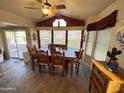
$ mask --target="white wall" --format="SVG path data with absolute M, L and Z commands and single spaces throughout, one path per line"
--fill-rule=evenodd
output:
M 27 27 L 31 27 L 35 25 L 31 22 L 31 21 L 24 18 L 11 13 L 7 11 L 3 10 L 0 9 L 0 21 L 6 22 L 14 24 L 21 26 Z

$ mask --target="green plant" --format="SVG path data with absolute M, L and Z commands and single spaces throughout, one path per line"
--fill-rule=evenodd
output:
M 121 54 L 122 53 L 121 50 L 116 50 L 118 49 L 114 47 L 113 49 L 112 47 L 112 51 L 108 51 L 107 54 L 107 55 L 110 59 L 108 64 L 110 64 L 112 60 L 115 61 L 119 59 L 115 56 Z

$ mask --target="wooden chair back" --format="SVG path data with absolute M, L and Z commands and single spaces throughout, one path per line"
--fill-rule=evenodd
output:
M 34 44 L 34 49 L 37 54 L 38 50 Z
M 36 53 L 40 52 L 45 54 L 46 52 L 48 56 L 48 51 L 40 50 L 37 49 L 35 45 L 34 44 L 34 48 Z
M 52 55 L 52 64 L 55 65 L 59 65 L 64 66 L 64 51 L 63 53 L 59 52 L 55 51 L 57 52 L 53 52 Z
M 54 44 L 50 44 L 49 43 L 48 48 L 50 51 L 51 52 L 52 51 L 56 51 L 56 48 Z
M 56 51 L 56 47 L 57 48 L 60 50 L 67 50 L 67 45 L 61 44 L 49 44 L 48 47 L 51 51 L 52 50 Z
M 48 63 L 49 62 L 48 51 L 40 51 L 38 52 L 37 53 L 38 59 L 38 63 Z
M 67 45 L 61 44 L 56 44 L 56 48 L 58 48 L 62 50 L 67 50 Z
M 75 51 L 75 54 L 78 59 L 81 59 L 83 54 L 83 50 L 78 50 L 80 51 Z
M 36 55 L 36 51 L 35 48 L 29 47 L 27 47 L 28 49 L 29 54 L 32 56 Z

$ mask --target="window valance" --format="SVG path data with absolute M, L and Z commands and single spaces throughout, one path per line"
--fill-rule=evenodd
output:
M 87 30 L 87 31 L 100 30 L 104 29 L 108 27 L 114 27 L 116 23 L 117 12 L 118 12 L 116 9 L 115 11 L 111 13 L 111 14 L 96 22 L 89 24 L 88 23 Z

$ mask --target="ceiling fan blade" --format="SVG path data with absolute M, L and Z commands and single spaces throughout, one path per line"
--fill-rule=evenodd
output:
M 44 2 L 45 5 L 51 7 L 51 4 L 46 2 L 45 4 Z
M 38 2 L 42 4 L 43 2 L 44 4 L 43 0 L 37 0 Z
M 66 9 L 66 6 L 64 5 L 55 5 L 55 8 L 58 9 Z
M 30 9 L 40 9 L 40 7 L 25 7 L 23 8 Z
M 49 4 L 47 0 L 45 2 L 42 0 L 36 0 L 41 4 L 43 4 L 49 7 L 53 6 L 50 4 L 50 2 Z

